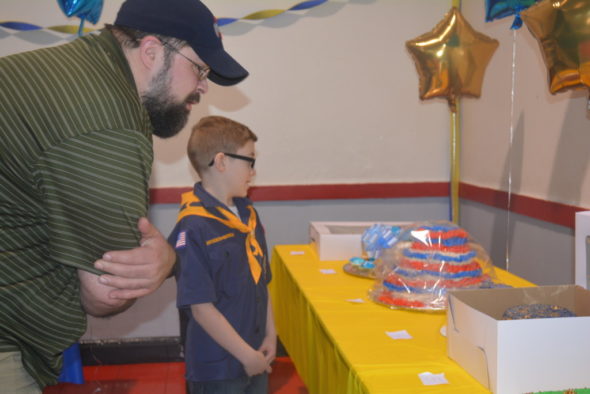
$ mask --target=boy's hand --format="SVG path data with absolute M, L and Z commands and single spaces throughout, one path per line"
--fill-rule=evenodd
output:
M 262 352 L 252 349 L 252 352 L 248 354 L 247 358 L 243 362 L 244 367 L 246 372 L 248 376 L 252 376 L 261 374 L 267 370 L 268 364 L 264 354 Z
M 271 373 L 272 369 L 271 364 L 275 360 L 276 356 L 276 335 L 267 335 L 264 339 L 259 349 L 259 351 L 263 353 L 265 357 L 267 364 L 266 372 Z

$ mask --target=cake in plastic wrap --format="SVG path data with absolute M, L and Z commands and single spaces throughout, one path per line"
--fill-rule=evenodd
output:
M 352 275 L 371 279 L 375 279 L 375 268 L 381 261 L 381 257 L 385 250 L 392 248 L 397 241 L 402 227 L 376 223 L 365 230 L 361 238 L 362 252 L 362 257 L 352 257 L 343 267 L 344 272 Z
M 372 301 L 394 308 L 404 308 L 420 310 L 442 310 L 446 309 L 447 291 L 456 289 L 503 286 L 495 283 L 496 278 L 493 266 L 485 250 L 473 240 L 465 230 L 450 222 L 443 221 L 417 223 L 405 227 L 400 234 L 393 248 L 382 256 L 382 263 L 377 267 L 375 284 L 369 293 Z

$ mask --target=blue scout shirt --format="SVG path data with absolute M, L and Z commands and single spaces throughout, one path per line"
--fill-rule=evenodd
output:
M 191 381 L 206 381 L 232 379 L 246 375 L 244 368 L 238 360 L 214 341 L 192 317 L 190 305 L 202 303 L 212 303 L 224 316 L 243 339 L 255 349 L 259 348 L 265 336 L 268 295 L 267 285 L 271 278 L 267 255 L 267 247 L 263 229 L 259 219 L 256 224 L 255 236 L 263 253 L 256 257 L 261 267 L 260 279 L 256 284 L 251 273 L 247 255 L 246 233 L 234 229 L 215 219 L 194 215 L 182 215 L 187 206 L 203 206 L 208 213 L 226 219 L 217 211 L 217 207 L 227 208 L 203 188 L 201 183 L 196 183 L 193 192 L 199 201 L 180 207 L 179 220 L 169 237 L 169 241 L 176 251 L 179 261 L 176 272 L 177 288 L 177 307 L 187 315 L 188 325 L 186 329 L 185 355 L 187 379 Z M 251 201 L 246 198 L 233 198 L 242 222 L 248 223 Z

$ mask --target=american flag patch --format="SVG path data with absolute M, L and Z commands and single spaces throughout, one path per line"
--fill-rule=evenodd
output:
M 186 246 L 186 231 L 183 231 L 178 234 L 176 243 L 175 248 L 178 248 Z

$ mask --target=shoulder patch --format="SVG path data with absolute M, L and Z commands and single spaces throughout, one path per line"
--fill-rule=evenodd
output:
M 186 246 L 186 231 L 182 231 L 178 234 L 175 246 L 176 249 L 181 248 Z

